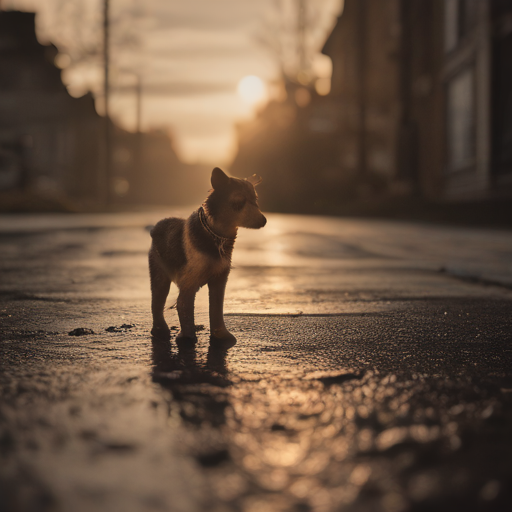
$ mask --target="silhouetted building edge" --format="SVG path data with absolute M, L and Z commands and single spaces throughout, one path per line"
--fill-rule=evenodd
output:
M 96 111 L 94 97 L 90 92 L 80 98 L 71 97 L 62 81 L 61 70 L 53 64 L 58 51 L 54 45 L 43 45 L 38 42 L 35 30 L 35 13 L 12 11 L 0 11 L 0 193 L 7 197 L 25 194 L 29 200 L 35 195 L 63 202 L 71 209 L 84 210 L 101 208 L 104 195 L 104 119 Z M 208 186 L 211 167 L 191 166 L 181 163 L 174 150 L 170 136 L 164 132 L 132 133 L 111 123 L 112 144 L 112 168 L 113 206 L 194 204 L 203 199 Z

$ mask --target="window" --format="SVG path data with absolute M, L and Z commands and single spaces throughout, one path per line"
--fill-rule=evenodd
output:
M 444 27 L 444 35 L 445 51 L 449 52 L 455 49 L 461 40 L 465 38 L 472 30 L 476 24 L 478 15 L 478 10 L 479 4 L 478 0 L 445 0 Z
M 459 34 L 460 38 L 464 38 L 474 29 L 477 24 L 478 18 L 478 13 L 480 1 L 476 0 L 459 0 Z
M 444 25 L 444 35 L 445 51 L 448 52 L 452 50 L 456 47 L 458 40 L 458 0 L 445 0 Z
M 472 67 L 465 70 L 449 81 L 447 88 L 447 125 L 448 147 L 448 162 L 450 170 L 458 170 L 470 166 L 473 162 L 475 151 L 475 137 L 474 133 L 475 127 L 474 96 L 474 73 Z

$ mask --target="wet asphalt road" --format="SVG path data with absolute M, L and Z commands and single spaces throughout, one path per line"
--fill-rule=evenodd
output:
M 408 224 L 269 215 L 268 230 L 240 233 L 226 300 L 227 324 L 239 341 L 232 347 L 209 344 L 205 293 L 197 301 L 198 342 L 195 346 L 156 342 L 150 338 L 149 294 L 145 256 L 149 242 L 144 226 L 161 218 L 157 215 L 0 217 L 0 459 L 0 511 L 338 511 L 512 511 L 512 291 L 512 239 L 510 232 L 466 230 Z M 168 311 L 169 326 L 178 325 L 176 312 Z M 79 336 L 67 334 L 79 327 L 93 332 Z

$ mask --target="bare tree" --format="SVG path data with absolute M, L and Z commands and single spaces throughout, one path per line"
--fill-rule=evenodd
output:
M 68 76 L 77 71 L 91 77 L 84 86 L 94 92 L 97 97 L 102 97 L 101 80 L 98 80 L 99 72 L 103 65 L 103 29 L 101 1 L 92 2 L 88 0 L 53 0 L 52 4 L 46 6 L 51 10 L 50 15 L 46 16 L 47 24 L 45 28 L 47 33 L 52 33 L 52 41 L 58 48 L 60 52 L 60 62 L 65 69 Z M 126 3 L 120 8 L 111 10 L 110 23 L 110 72 L 113 85 L 118 80 L 120 76 L 126 74 L 127 66 L 125 61 L 130 60 L 133 66 L 132 74 L 138 74 L 137 66 L 141 63 L 142 59 L 135 57 L 141 53 L 142 42 L 138 21 L 145 15 L 144 11 L 135 0 L 130 3 Z M 124 57 L 129 53 L 130 59 Z
M 289 80 L 307 83 L 314 78 L 312 68 L 313 57 L 318 51 L 323 41 L 324 34 L 321 28 L 323 21 L 322 17 L 327 3 L 333 0 L 272 0 L 271 7 L 263 18 L 260 30 L 255 37 L 258 43 L 268 50 L 280 68 L 281 74 Z

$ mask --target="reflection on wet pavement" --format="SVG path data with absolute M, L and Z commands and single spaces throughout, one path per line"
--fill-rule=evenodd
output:
M 205 293 L 198 298 L 196 321 L 203 327 L 195 344 L 158 341 L 150 337 L 149 292 L 146 259 L 148 236 L 143 226 L 153 221 L 146 215 L 111 219 L 62 218 L 17 230 L 1 229 L 0 343 L 0 496 L 11 511 L 176 511 L 180 512 L 339 511 L 507 511 L 512 503 L 511 486 L 512 369 L 510 291 L 506 286 L 481 286 L 438 270 L 457 268 L 491 278 L 506 278 L 512 241 L 501 233 L 480 233 L 400 224 L 272 215 L 264 231 L 240 233 L 227 294 L 227 324 L 239 341 L 233 346 L 210 343 Z M 177 315 L 174 309 L 165 313 L 173 334 L 177 334 Z
M 449 312 L 460 321 L 447 323 L 443 310 L 424 304 L 427 315 L 413 307 L 409 313 L 323 317 L 265 317 L 260 325 L 255 317 L 229 317 L 239 343 L 231 347 L 211 345 L 207 330 L 199 332 L 197 344 L 164 343 L 151 339 L 142 303 L 125 312 L 133 328 L 108 331 L 106 327 L 125 323 L 101 317 L 94 308 L 85 312 L 83 303 L 65 306 L 66 315 L 76 319 L 81 313 L 96 334 L 68 336 L 65 318 L 53 323 L 57 331 L 42 330 L 24 331 L 12 323 L 2 350 L 0 423 L 3 455 L 2 480 L 17 497 L 29 486 L 27 502 L 13 510 L 103 510 L 256 511 L 260 510 L 367 511 L 450 510 L 443 505 L 454 500 L 464 510 L 503 510 L 502 505 L 509 503 L 512 448 L 510 441 L 512 382 L 507 374 L 512 355 L 501 348 L 511 324 L 506 304 L 485 304 L 468 299 Z M 484 353 L 476 333 L 468 340 L 467 321 L 476 314 L 484 318 L 487 341 Z M 30 316 L 46 303 L 29 301 L 25 310 L 19 313 L 23 326 L 31 323 Z M 450 325 L 450 343 L 434 343 L 437 333 Z M 410 370 L 423 364 L 425 353 L 433 360 L 420 371 Z M 434 326 L 422 323 L 426 315 L 437 320 Z
M 231 313 L 324 313 L 381 311 L 387 308 L 385 300 L 392 297 L 445 297 L 494 295 L 497 290 L 477 288 L 463 279 L 480 279 L 486 282 L 512 284 L 512 241 L 507 232 L 431 227 L 427 225 L 271 214 L 265 230 L 241 230 L 238 236 L 226 298 L 226 312 Z M 147 300 L 149 296 L 147 269 L 148 232 L 143 228 L 169 213 L 81 216 L 43 216 L 0 218 L 0 241 L 2 249 L 0 297 L 27 295 L 38 299 L 65 300 Z M 206 292 L 202 290 L 198 295 L 198 311 L 207 311 Z M 197 322 L 207 323 L 204 313 Z M 177 294 L 172 286 L 170 302 Z
M 235 342 L 226 343 L 216 340 L 210 341 L 205 366 L 197 361 L 197 355 L 196 344 L 188 341 L 177 341 L 178 353 L 174 353 L 173 347 L 169 341 L 152 337 L 152 362 L 153 366 L 152 379 L 163 386 L 172 388 L 175 384 L 208 383 L 222 387 L 228 386 L 231 382 L 224 377 L 228 371 L 226 365 L 226 359 L 229 348 L 234 346 Z
M 372 371 L 360 372 L 314 372 L 297 379 L 291 374 L 284 378 L 278 375 L 260 377 L 231 375 L 231 380 L 212 381 L 212 374 L 208 364 L 198 371 L 195 360 L 190 358 L 188 370 L 202 372 L 195 384 L 181 372 L 161 384 L 171 392 L 169 406 L 178 409 L 186 431 L 181 434 L 181 445 L 207 472 L 211 497 L 210 510 L 241 510 L 250 512 L 260 510 L 376 510 L 389 511 L 422 510 L 442 510 L 447 496 L 458 501 L 464 510 L 475 510 L 475 499 L 485 511 L 490 502 L 496 507 L 511 497 L 493 474 L 511 473 L 507 462 L 512 454 L 507 432 L 512 416 L 495 397 L 496 383 L 484 380 L 452 379 L 418 374 L 400 375 Z M 471 445 L 476 431 L 493 432 L 483 443 Z M 483 464 L 478 474 L 463 466 L 468 459 Z M 506 450 L 491 462 L 488 455 L 498 445 Z M 169 358 L 170 367 L 176 367 L 175 359 Z M 177 365 L 183 368 L 184 358 Z
M 231 450 L 232 462 L 216 475 L 216 489 L 221 501 L 231 501 L 235 509 L 254 510 L 257 502 L 260 510 L 335 510 L 352 505 L 354 510 L 406 510 L 416 502 L 436 510 L 447 489 L 454 490 L 471 507 L 477 490 L 486 484 L 460 468 L 459 452 L 465 433 L 464 423 L 483 424 L 492 404 L 484 389 L 475 391 L 472 396 L 461 401 L 462 386 L 416 375 L 406 379 L 390 375 L 367 374 L 362 380 L 332 385 L 327 390 L 321 382 L 295 383 L 291 386 L 275 380 L 261 381 L 232 391 L 231 406 L 226 409 L 225 437 L 232 440 Z M 431 396 L 446 394 L 447 399 L 441 408 Z M 484 454 L 490 446 L 479 446 Z M 445 463 L 441 471 L 438 465 L 442 459 Z M 505 440 L 505 430 L 501 431 L 501 441 Z M 229 484 L 234 478 L 236 486 Z

